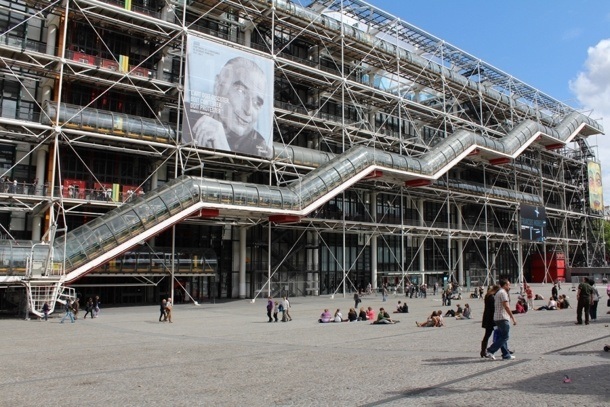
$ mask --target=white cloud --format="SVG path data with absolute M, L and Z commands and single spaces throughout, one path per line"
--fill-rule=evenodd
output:
M 610 205 L 610 39 L 604 39 L 594 46 L 588 49 L 588 56 L 584 64 L 584 70 L 580 72 L 575 80 L 570 82 L 570 87 L 585 110 L 593 110 L 592 117 L 597 118 L 607 118 L 603 123 L 607 135 L 596 136 L 588 141 L 590 145 L 597 145 L 598 149 L 597 157 L 601 161 L 604 187 L 604 205 Z

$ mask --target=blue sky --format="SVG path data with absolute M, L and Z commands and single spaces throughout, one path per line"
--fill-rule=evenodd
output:
M 447 1 L 370 0 L 369 3 L 448 42 L 561 101 L 575 107 L 581 107 L 569 84 L 584 68 L 588 48 L 597 45 L 601 40 L 610 38 L 610 1 L 604 0 L 529 0 L 499 1 L 481 0 Z
M 605 205 L 610 205 L 610 0 L 506 0 L 502 1 L 486 0 L 454 0 L 420 1 L 398 0 L 368 0 L 369 3 L 455 46 L 558 100 L 578 109 L 593 110 L 592 117 L 597 119 L 605 117 L 603 124 L 608 135 L 591 137 L 588 142 L 592 146 L 597 146 L 604 176 Z

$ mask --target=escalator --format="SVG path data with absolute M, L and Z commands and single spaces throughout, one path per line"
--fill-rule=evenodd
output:
M 554 129 L 549 129 L 532 122 L 524 122 L 501 139 L 493 139 L 461 130 L 445 140 L 423 156 L 415 158 L 363 147 L 356 147 L 323 163 L 302 178 L 284 187 L 278 187 L 184 176 L 173 181 L 137 200 L 126 204 L 56 240 L 54 246 L 55 262 L 61 262 L 66 273 L 65 281 L 70 282 L 132 247 L 140 241 L 148 239 L 174 224 L 204 208 L 214 209 L 226 214 L 238 212 L 245 213 L 257 213 L 263 216 L 276 214 L 303 216 L 316 209 L 375 170 L 391 173 L 402 179 L 437 179 L 475 149 L 481 150 L 488 158 L 499 157 L 514 158 L 532 143 L 540 138 L 549 140 L 553 143 L 567 143 L 586 128 L 586 133 L 599 132 L 597 122 L 576 113 L 570 115 Z

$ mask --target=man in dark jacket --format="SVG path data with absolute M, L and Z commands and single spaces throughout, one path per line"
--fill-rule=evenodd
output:
M 585 316 L 585 324 L 588 325 L 589 323 L 590 313 L 589 315 L 593 289 L 590 284 L 589 280 L 586 276 L 583 282 L 579 284 L 577 294 L 577 325 L 582 325 L 582 315 L 583 309 Z

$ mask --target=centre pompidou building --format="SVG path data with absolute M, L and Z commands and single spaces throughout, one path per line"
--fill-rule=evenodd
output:
M 337 294 L 385 284 L 400 291 L 408 284 L 458 283 L 466 287 L 488 284 L 505 274 L 515 281 L 548 281 L 564 277 L 571 269 L 605 266 L 600 165 L 586 137 L 604 132 L 599 122 L 472 55 L 364 1 L 213 0 L 0 0 L 0 81 L 2 86 L 0 128 L 0 278 L 3 294 L 0 308 L 8 309 L 24 302 L 36 313 L 44 303 L 79 293 L 83 298 L 99 294 L 107 304 L 154 304 L 161 296 L 174 295 L 178 301 L 199 301 L 211 298 L 255 298 L 266 294 L 291 296 Z

